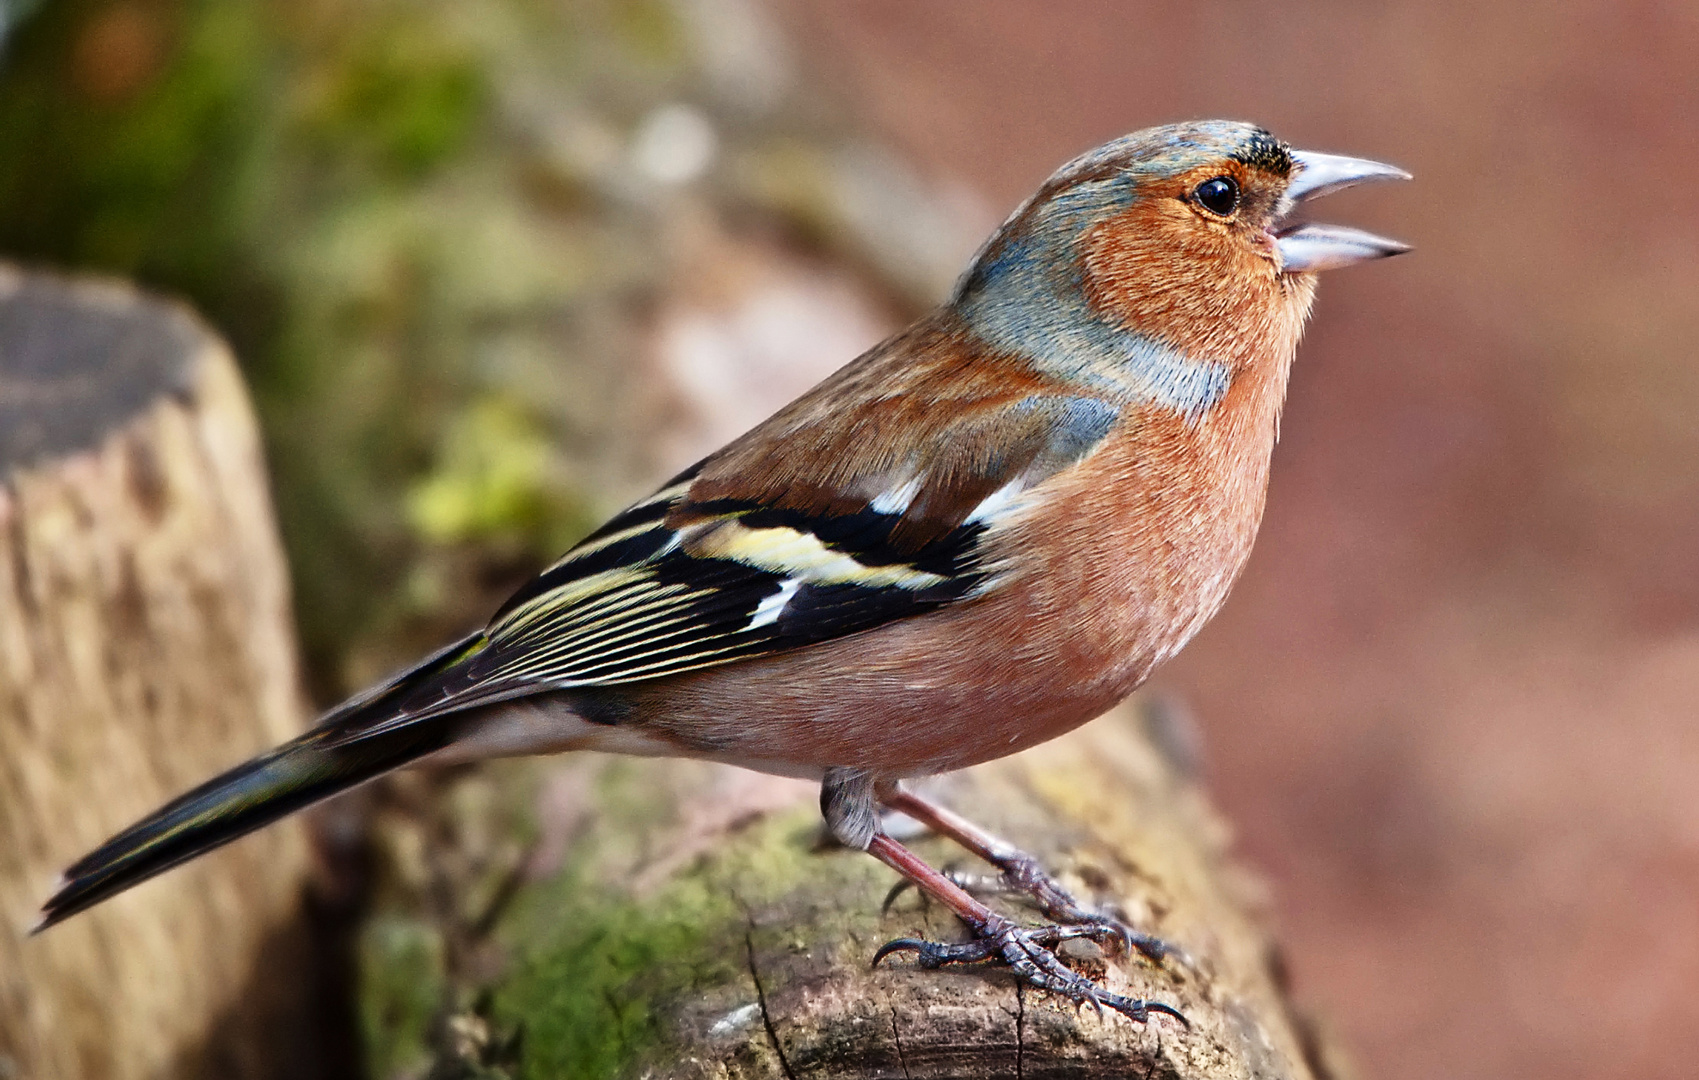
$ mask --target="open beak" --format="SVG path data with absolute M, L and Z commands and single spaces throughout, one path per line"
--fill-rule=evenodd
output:
M 1350 227 L 1304 223 L 1280 227 L 1274 234 L 1284 273 L 1314 272 L 1334 269 L 1410 251 L 1409 245 Z M 1299 169 L 1285 191 L 1289 207 L 1360 183 L 1411 179 L 1410 173 L 1393 166 L 1369 160 L 1295 150 L 1291 155 Z

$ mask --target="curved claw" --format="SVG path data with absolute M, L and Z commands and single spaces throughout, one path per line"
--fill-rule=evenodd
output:
M 1148 1022 L 1151 1013 L 1166 1015 L 1176 1020 L 1185 1028 L 1191 1030 L 1190 1021 L 1176 1009 L 1163 1003 L 1138 999 L 1132 999 L 1103 990 L 1086 991 L 1079 1000 L 1083 1003 L 1088 1001 L 1096 1007 L 1101 1017 L 1103 1004 L 1141 1024 Z
M 1146 1001 L 1140 1003 L 1142 1007 L 1140 1010 L 1141 1014 L 1156 1013 L 1166 1015 L 1177 1021 L 1185 1028 L 1190 1030 L 1192 1026 L 1187 1018 L 1178 1010 L 1163 1003 Z M 1145 1022 L 1142 1015 L 1139 1022 Z
M 996 956 L 996 948 L 991 944 L 982 940 L 953 944 L 931 942 L 923 939 L 903 938 L 888 942 L 876 952 L 873 962 L 874 967 L 885 957 L 896 951 L 914 951 L 917 965 L 927 969 L 934 969 L 949 964 L 978 962 Z
M 877 951 L 873 963 L 875 967 L 885 957 L 896 951 L 913 951 L 916 955 L 917 966 L 927 969 L 934 969 L 951 963 L 970 963 L 986 959 L 993 955 L 993 950 L 983 942 L 976 941 L 958 944 L 935 943 L 921 939 L 903 938 L 888 942 Z
M 904 892 L 912 886 L 911 882 L 906 879 L 900 879 L 888 892 L 881 906 L 881 916 L 888 915 L 893 904 Z
M 1115 995 L 1105 994 L 1103 1000 L 1109 1006 L 1138 1023 L 1147 1023 L 1151 1013 L 1166 1015 L 1176 1020 L 1189 1031 L 1192 1025 L 1184 1015 L 1172 1007 L 1161 1003 L 1139 999 L 1130 999 Z
M 891 940 L 880 947 L 876 952 L 871 963 L 871 967 L 877 968 L 884 958 L 894 953 L 902 951 L 913 951 L 919 954 L 923 954 L 931 943 L 922 939 L 908 938 L 900 938 Z

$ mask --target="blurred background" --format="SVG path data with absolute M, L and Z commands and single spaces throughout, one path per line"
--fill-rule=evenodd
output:
M 1418 180 L 1330 199 L 1324 217 L 1412 241 L 1414 256 L 1327 277 L 1293 378 L 1261 542 L 1226 611 L 1156 682 L 1196 718 L 1213 794 L 1235 824 L 1242 854 L 1266 876 L 1297 994 L 1336 1030 L 1366 1077 L 1688 1077 L 1699 1054 L 1699 539 L 1699 204 L 1686 197 L 1699 107 L 1699 7 L 1678 3 L 1160 5 L 1077 1 L 926 4 L 873 0 L 0 0 L 0 258 L 124 276 L 191 301 L 233 342 L 261 410 L 314 698 L 326 704 L 487 614 L 505 592 L 629 497 L 744 428 L 941 297 L 980 239 L 1057 164 L 1133 128 L 1198 116 L 1257 120 L 1297 146 L 1395 161 Z

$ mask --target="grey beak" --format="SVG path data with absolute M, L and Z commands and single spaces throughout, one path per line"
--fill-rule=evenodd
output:
M 1305 224 L 1281 229 L 1276 235 L 1276 246 L 1280 252 L 1283 272 L 1319 272 L 1407 252 L 1409 245 L 1352 228 L 1314 224 Z M 1299 168 L 1296 176 L 1289 182 L 1285 195 L 1292 205 L 1362 183 L 1412 179 L 1409 173 L 1397 167 L 1370 160 L 1295 150 L 1291 155 Z
M 1326 195 L 1345 188 L 1368 182 L 1412 179 L 1411 174 L 1395 166 L 1369 160 L 1307 151 L 1293 151 L 1290 156 L 1300 168 L 1296 177 L 1289 182 L 1285 195 L 1295 203 Z
M 1316 224 L 1303 224 L 1283 233 L 1276 237 L 1276 245 L 1281 255 L 1283 273 L 1315 272 L 1340 268 L 1362 262 L 1404 253 L 1412 249 L 1406 244 L 1350 227 Z

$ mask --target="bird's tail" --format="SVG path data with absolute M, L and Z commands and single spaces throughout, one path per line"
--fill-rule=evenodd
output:
M 57 890 L 45 904 L 32 933 L 40 931 L 164 871 L 321 800 L 414 761 L 448 744 L 459 725 L 452 713 L 397 724 L 415 693 L 483 643 L 480 635 L 444 650 L 394 680 L 333 710 L 314 729 L 191 790 L 115 836 L 66 870 Z

